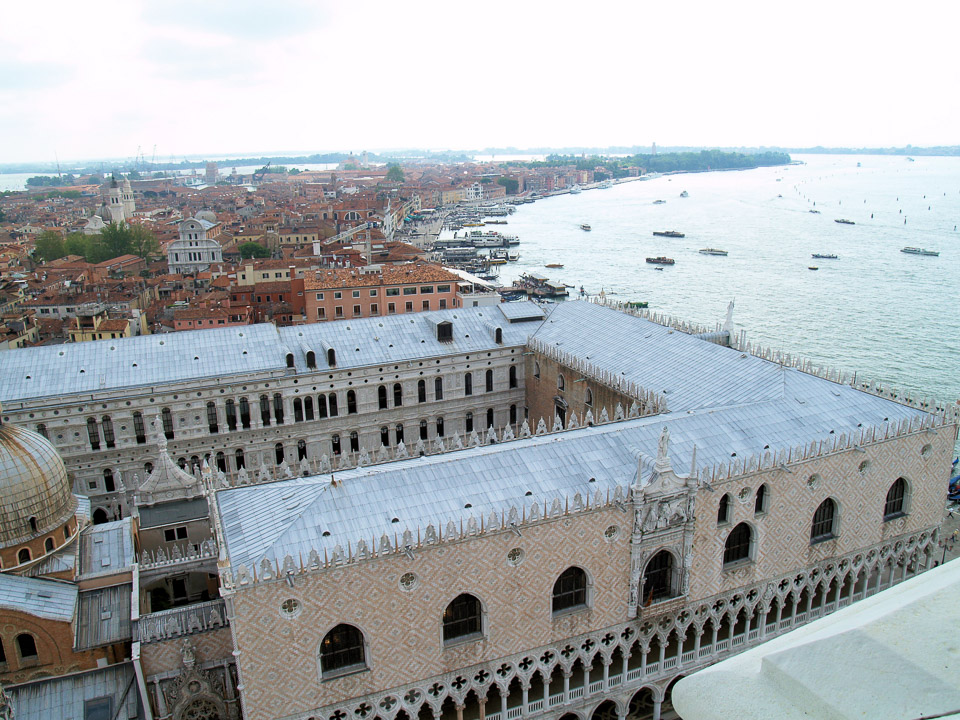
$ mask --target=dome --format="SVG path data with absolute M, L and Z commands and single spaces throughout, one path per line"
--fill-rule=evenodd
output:
M 73 516 L 77 503 L 71 491 L 71 486 L 63 461 L 53 446 L 41 435 L 18 426 L 6 424 L 0 426 L 0 547 L 6 547 L 58 528 Z
M 205 209 L 198 212 L 194 217 L 198 220 L 203 220 L 212 223 L 217 223 L 216 216 L 211 210 Z

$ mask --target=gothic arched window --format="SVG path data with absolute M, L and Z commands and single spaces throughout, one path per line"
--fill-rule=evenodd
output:
M 642 590 L 642 600 L 645 605 L 656 600 L 672 597 L 675 593 L 672 586 L 673 578 L 673 555 L 666 550 L 661 550 L 652 557 L 644 570 Z
M 570 567 L 561 574 L 555 582 L 552 595 L 552 609 L 553 613 L 586 606 L 587 600 L 587 579 L 586 574 L 580 567 Z
M 905 500 L 907 492 L 907 484 L 904 478 L 900 477 L 892 484 L 887 493 L 884 508 L 883 520 L 886 521 L 905 515 Z
M 443 640 L 446 642 L 481 634 L 482 624 L 482 609 L 480 601 L 471 594 L 461 594 L 448 605 L 443 614 Z
M 820 504 L 815 512 L 811 526 L 811 543 L 815 543 L 833 538 L 836 533 L 836 504 L 832 499 L 828 498 Z
M 340 674 L 366 668 L 364 641 L 363 635 L 360 630 L 353 626 L 340 623 L 326 634 L 321 642 L 320 655 L 321 671 L 323 675 Z
M 739 523 L 731 532 L 727 538 L 724 546 L 723 565 L 726 566 L 730 564 L 749 559 L 751 555 L 751 549 L 753 538 L 752 528 L 746 523 Z

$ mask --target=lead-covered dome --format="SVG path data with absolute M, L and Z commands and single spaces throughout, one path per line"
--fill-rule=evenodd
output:
M 0 547 L 9 547 L 61 527 L 73 517 L 77 502 L 72 492 L 63 461 L 51 443 L 39 434 L 15 425 L 3 424 L 0 428 Z

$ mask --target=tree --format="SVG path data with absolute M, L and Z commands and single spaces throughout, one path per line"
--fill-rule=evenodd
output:
M 149 262 L 151 257 L 160 253 L 160 246 L 154 234 L 147 228 L 141 225 L 133 225 L 128 227 L 130 240 L 129 244 L 130 252 Z
M 517 179 L 506 177 L 500 177 L 497 181 L 497 183 L 505 187 L 507 194 L 516 194 L 519 187 L 519 182 Z
M 64 248 L 66 255 L 75 255 L 86 256 L 87 238 L 82 232 L 75 232 L 67 235 L 64 241 Z
M 388 170 L 386 176 L 387 181 L 403 183 L 405 179 L 403 171 L 399 164 L 393 163 L 388 165 Z
M 121 224 L 112 222 L 103 229 L 101 236 L 102 242 L 105 252 L 109 253 L 109 259 L 121 256 L 130 252 L 130 234 L 128 228 Z
M 241 254 L 241 258 L 245 259 L 256 258 L 265 258 L 270 256 L 270 251 L 263 246 L 255 242 L 248 242 L 240 245 L 239 248 Z
M 65 249 L 63 237 L 58 233 L 52 230 L 48 230 L 41 233 L 36 239 L 34 256 L 41 260 L 46 261 L 54 260 L 63 257 L 67 254 Z

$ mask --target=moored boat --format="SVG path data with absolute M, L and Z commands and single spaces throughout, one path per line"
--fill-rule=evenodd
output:
M 658 256 L 656 257 L 648 257 L 645 259 L 647 263 L 661 265 L 674 265 L 675 263 L 674 259 L 663 256 Z
M 713 248 L 705 248 L 699 250 L 699 254 L 722 256 L 727 256 L 728 252 L 724 250 Z
M 939 256 L 939 251 L 935 251 L 909 246 L 900 249 L 902 253 L 921 255 L 928 256 Z
M 554 263 L 550 263 L 545 265 L 546 268 L 564 268 L 564 264 Z
M 689 195 L 687 191 L 685 190 L 681 192 L 680 195 L 681 198 L 685 198 L 689 197 Z
M 835 254 L 827 254 L 815 253 L 810 256 L 815 259 L 836 259 L 839 257 Z
M 580 229 L 586 231 L 591 231 L 591 225 L 586 223 L 584 223 L 580 225 Z
M 809 271 L 810 270 L 814 270 L 815 271 L 819 269 L 818 266 L 808 266 Z
M 855 222 L 851 220 L 842 218 L 840 219 L 835 219 L 835 222 L 841 224 L 855 225 Z
M 674 238 L 684 238 L 686 234 L 673 230 L 668 231 L 654 231 L 653 234 L 654 236 Z
M 665 204 L 666 202 L 665 200 L 659 199 L 654 201 L 653 200 L 653 204 Z

